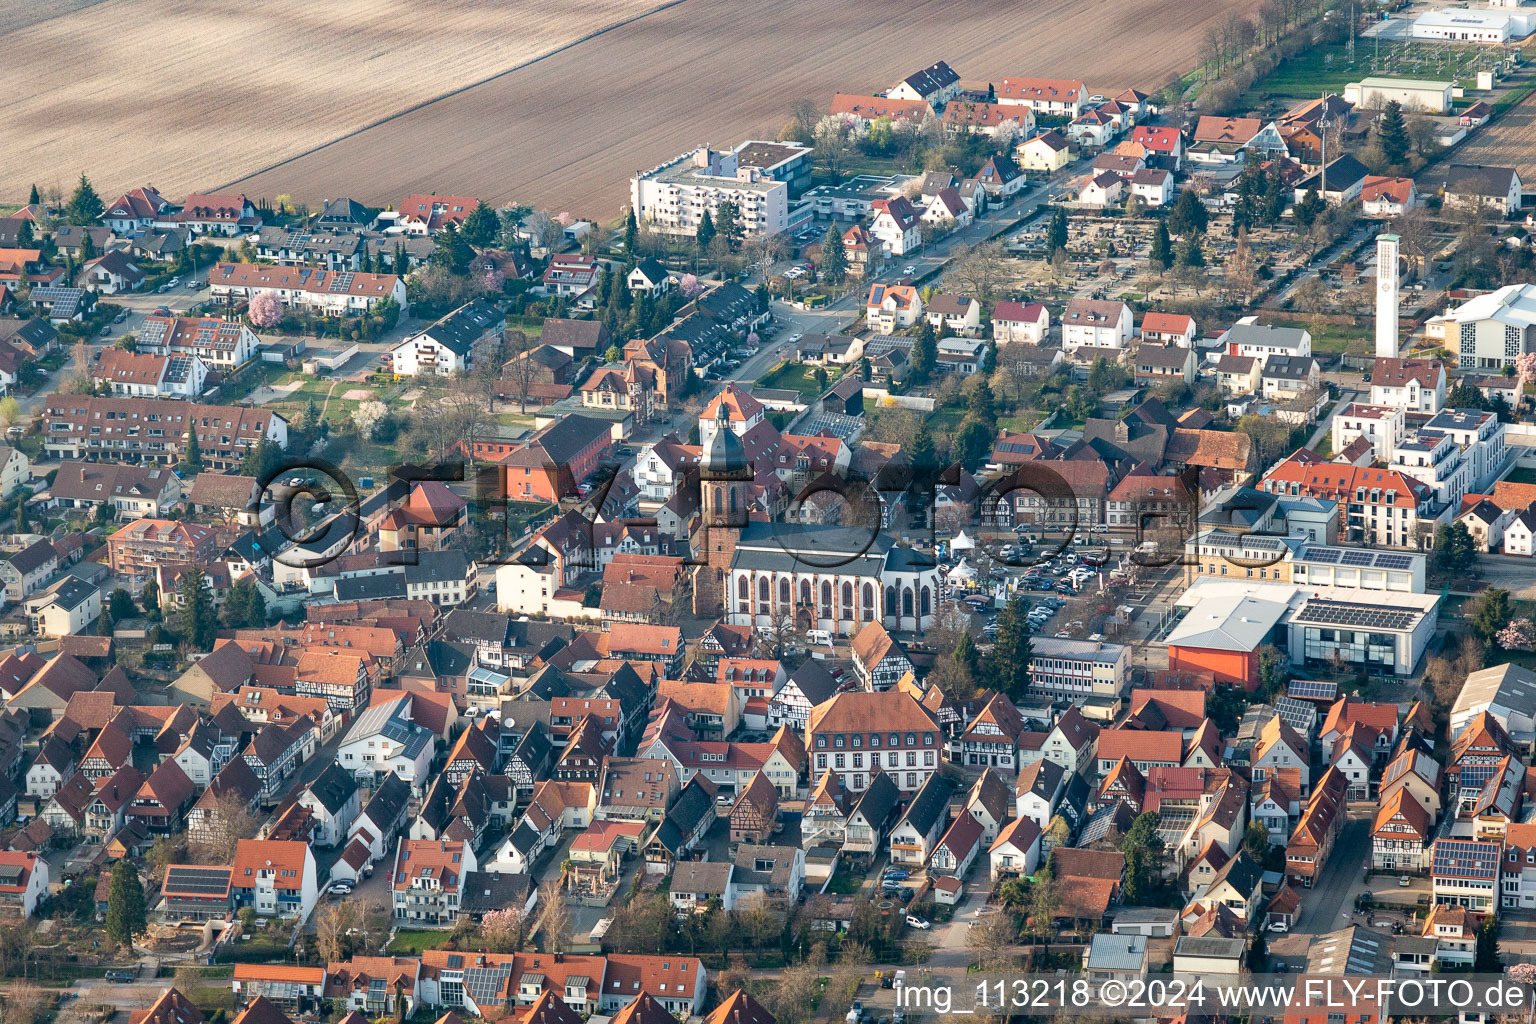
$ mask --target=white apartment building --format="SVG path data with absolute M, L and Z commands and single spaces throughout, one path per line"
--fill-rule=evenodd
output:
M 764 174 L 760 168 L 739 166 L 737 153 L 714 151 L 706 145 L 631 178 L 631 203 L 638 219 L 669 235 L 694 236 L 706 210 L 717 220 L 721 203 L 734 202 L 744 236 L 774 235 L 789 227 L 789 186 Z
M 1470 491 L 1473 478 L 1472 461 L 1468 454 L 1447 435 L 1426 432 L 1399 444 L 1389 463 L 1389 467 L 1403 475 L 1422 482 L 1429 489 L 1437 504 L 1459 507 L 1462 498 Z
M 1076 298 L 1067 305 L 1061 320 L 1063 350 L 1073 351 L 1081 347 L 1101 348 L 1118 350 L 1126 348 L 1134 332 L 1134 316 L 1125 302 Z
M 1030 688 L 1032 692 L 1071 697 L 1101 696 L 1118 697 L 1126 692 L 1130 678 L 1130 648 L 1121 644 L 1038 637 L 1033 642 L 1033 652 L 1030 664 Z
M 1301 357 L 1312 356 L 1312 340 L 1309 332 L 1304 329 L 1263 325 L 1257 324 L 1254 317 L 1244 317 L 1227 331 L 1224 340 L 1227 354 L 1255 358 L 1263 362 L 1274 355 Z
M 1437 434 L 1446 436 L 1466 453 L 1470 463 L 1471 487 L 1482 487 L 1491 482 L 1492 476 L 1503 464 L 1507 455 L 1505 427 L 1493 412 L 1461 409 L 1443 409 L 1420 428 L 1419 437 Z
M 1405 414 L 1402 408 L 1352 403 L 1335 415 L 1331 436 L 1333 452 L 1340 452 L 1358 437 L 1363 437 L 1373 445 L 1377 461 L 1390 461 L 1405 435 Z

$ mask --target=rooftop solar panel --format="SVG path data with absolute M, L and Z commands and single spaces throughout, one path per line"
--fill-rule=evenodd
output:
M 1375 556 L 1373 552 L 1365 551 L 1344 551 L 1340 557 L 1340 562 L 1345 565 L 1366 566 L 1373 564 Z
M 1291 697 L 1318 700 L 1336 700 L 1338 687 L 1337 682 L 1306 680 L 1292 680 L 1288 687 L 1288 693 Z
M 1324 547 L 1308 547 L 1304 549 L 1303 560 L 1321 563 L 1337 563 L 1341 552 L 1336 549 Z
M 1376 566 L 1388 569 L 1406 570 L 1412 567 L 1413 559 L 1407 555 L 1387 554 L 1377 554 Z
M 222 895 L 230 889 L 231 868 L 199 867 L 172 867 L 168 870 L 165 884 L 166 888 L 177 893 L 190 894 Z
M 1276 710 L 1283 721 L 1304 734 L 1310 732 L 1318 717 L 1316 708 L 1299 700 L 1289 697 L 1281 697 L 1276 702 Z
M 1349 602 L 1309 599 L 1302 606 L 1292 619 L 1297 622 L 1352 627 L 1367 629 L 1405 630 L 1411 627 L 1420 614 L 1412 611 L 1401 611 L 1370 605 Z

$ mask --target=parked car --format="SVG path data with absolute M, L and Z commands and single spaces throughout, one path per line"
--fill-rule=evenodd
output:
M 915 265 L 908 264 L 903 269 L 903 275 L 911 275 L 916 273 L 917 269 Z
M 884 878 L 893 881 L 904 881 L 909 877 L 909 873 L 905 869 L 891 868 L 887 868 L 884 874 Z
M 353 887 L 351 883 L 346 881 L 339 881 L 330 885 L 327 891 L 333 895 L 350 895 L 353 891 Z
M 928 922 L 918 916 L 910 914 L 906 916 L 906 924 L 910 927 L 921 930 L 929 930 L 931 926 Z
M 111 983 L 130 983 L 134 981 L 136 977 L 136 971 L 124 969 L 109 969 L 104 973 L 105 980 Z
M 846 1024 L 859 1024 L 863 1020 L 865 1011 L 861 1000 L 855 999 L 852 1004 L 845 1017 Z

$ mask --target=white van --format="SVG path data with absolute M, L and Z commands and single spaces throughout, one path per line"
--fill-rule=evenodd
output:
M 811 645 L 817 645 L 832 646 L 832 635 L 829 630 L 807 630 L 806 637 L 807 643 Z

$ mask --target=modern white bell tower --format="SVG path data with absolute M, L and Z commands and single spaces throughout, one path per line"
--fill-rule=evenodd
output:
M 1377 239 L 1377 277 L 1375 331 L 1375 355 L 1379 358 L 1394 358 L 1398 356 L 1399 343 L 1398 264 L 1399 236 L 1392 234 L 1380 234 Z

